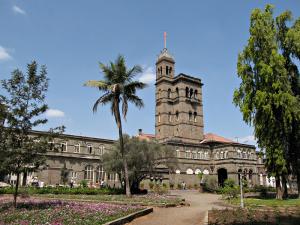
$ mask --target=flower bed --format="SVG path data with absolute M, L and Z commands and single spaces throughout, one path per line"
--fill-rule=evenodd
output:
M 219 210 L 213 209 L 208 212 L 208 224 L 211 225 L 257 225 L 265 224 L 272 225 L 279 224 L 300 225 L 300 211 L 287 211 L 268 210 L 264 210 L 244 209 L 238 208 L 236 209 L 231 209 Z
M 51 224 L 55 225 L 66 224 L 102 224 L 137 211 L 143 208 L 139 206 L 118 205 L 103 203 L 88 203 L 71 201 L 51 200 L 43 200 L 34 198 L 26 199 L 21 199 L 16 210 L 12 207 L 12 197 L 0 197 L 0 224 L 27 224 Z

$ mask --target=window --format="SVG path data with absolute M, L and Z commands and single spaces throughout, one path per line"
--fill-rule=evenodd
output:
M 237 157 L 240 158 L 242 157 L 241 152 L 241 150 L 237 150 Z
M 186 170 L 186 174 L 191 175 L 193 174 L 193 170 L 189 168 Z
M 166 67 L 166 75 L 168 75 L 169 71 L 169 67 L 167 65 Z
M 63 152 L 67 152 L 67 143 L 65 142 L 63 143 L 61 143 L 61 151 Z
M 192 98 L 193 94 L 193 89 L 190 89 L 190 96 L 188 97 Z
M 179 158 L 180 156 L 180 150 L 176 150 L 176 157 Z
M 196 89 L 194 93 L 194 98 L 197 99 L 198 91 Z
M 160 124 L 161 120 L 161 117 L 159 112 L 158 117 L 158 121 Z
M 93 150 L 93 147 L 90 145 L 87 146 L 88 152 L 90 154 L 92 154 Z
M 53 151 L 55 149 L 55 145 L 53 141 L 48 143 L 49 145 L 49 150 Z
M 203 173 L 204 175 L 208 175 L 209 174 L 209 170 L 208 169 L 204 169 Z
M 169 67 L 169 73 L 171 76 L 172 71 L 172 67 Z
M 176 174 L 180 174 L 180 170 L 178 169 L 176 169 L 175 172 Z
M 189 121 L 192 121 L 192 112 L 190 110 L 189 115 Z
M 219 159 L 220 158 L 219 153 L 220 152 L 216 152 L 216 159 Z
M 191 156 L 191 152 L 190 151 L 186 151 L 185 154 L 185 158 L 189 158 L 190 160 Z
M 228 151 L 225 151 L 224 156 L 224 158 L 228 158 Z
M 76 153 L 80 153 L 80 144 L 79 143 L 76 145 L 74 145 L 74 152 Z
M 192 157 L 193 159 L 197 159 L 197 153 L 196 152 L 192 152 Z
M 171 98 L 171 89 L 168 89 L 167 97 L 170 98 Z
M 176 111 L 176 121 L 179 121 L 179 113 L 180 112 Z
M 168 117 L 168 121 L 171 122 L 172 122 L 171 112 L 169 112 Z
M 198 113 L 194 112 L 194 122 L 197 122 L 197 114 Z
M 115 173 L 110 173 L 109 176 L 109 181 L 115 181 Z
M 220 158 L 223 159 L 224 159 L 224 152 L 222 151 L 220 155 Z
M 177 86 L 176 89 L 176 96 L 179 97 L 179 90 Z
M 102 155 L 104 154 L 104 150 L 105 148 L 102 144 L 99 148 L 99 154 Z
M 98 166 L 96 169 L 95 173 L 96 183 L 100 183 L 103 179 L 104 180 L 105 173 L 103 167 L 104 166 Z
M 84 179 L 87 180 L 93 180 L 93 167 L 91 165 L 87 165 L 85 168 L 84 173 Z
M 201 172 L 201 170 L 200 169 L 196 169 L 195 172 L 195 174 L 200 174 Z
M 207 159 L 208 159 L 208 152 L 205 152 L 204 154 L 204 158 Z
M 76 179 L 77 177 L 77 172 L 73 171 L 71 173 L 71 177 L 72 179 Z
M 186 97 L 190 96 L 189 95 L 189 89 L 190 88 L 186 87 Z

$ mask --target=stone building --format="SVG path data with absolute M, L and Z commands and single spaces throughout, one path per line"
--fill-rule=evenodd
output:
M 156 62 L 156 90 L 155 135 L 142 133 L 141 129 L 139 130 L 138 137 L 144 140 L 157 139 L 161 144 L 166 144 L 173 148 L 178 159 L 178 163 L 177 167 L 173 172 L 165 168 L 160 168 L 160 177 L 153 178 L 162 180 L 177 185 L 184 181 L 189 186 L 193 186 L 200 183 L 197 173 L 202 173 L 209 176 L 215 176 L 221 186 L 226 178 L 232 178 L 238 183 L 241 176 L 249 181 L 250 185 L 260 184 L 262 185 L 266 183 L 266 176 L 262 160 L 256 152 L 255 146 L 238 143 L 214 134 L 204 134 L 202 94 L 203 82 L 198 78 L 181 73 L 175 76 L 175 60 L 165 47 L 159 55 Z M 53 144 L 53 148 L 48 150 L 46 164 L 40 172 L 29 175 L 25 183 L 30 183 L 31 179 L 35 176 L 47 185 L 62 184 L 62 170 L 67 170 L 69 175 L 69 180 L 74 180 L 77 184 L 82 180 L 86 180 L 92 185 L 98 185 L 102 180 L 106 183 L 112 186 L 120 184 L 116 174 L 106 173 L 103 169 L 101 158 L 104 152 L 109 150 L 115 141 L 111 140 L 65 134 Z M 13 176 L 9 177 L 10 182 L 14 182 Z M 42 133 L 35 130 L 34 134 L 38 135 Z

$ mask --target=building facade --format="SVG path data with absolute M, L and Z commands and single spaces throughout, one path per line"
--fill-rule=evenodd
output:
M 156 62 L 156 92 L 155 97 L 156 101 L 155 120 L 155 135 L 145 134 L 139 129 L 138 137 L 143 140 L 156 139 L 161 143 L 169 145 L 174 151 L 178 161 L 176 168 L 170 171 L 168 168 L 161 168 L 158 177 L 152 178 L 177 185 L 183 182 L 192 187 L 200 182 L 197 174 L 202 173 L 208 176 L 214 176 L 217 180 L 219 185 L 223 185 L 224 180 L 228 178 L 232 178 L 238 183 L 241 177 L 248 180 L 250 185 L 266 185 L 267 180 L 262 160 L 256 152 L 255 146 L 238 143 L 214 134 L 204 134 L 202 92 L 203 82 L 198 78 L 181 73 L 175 76 L 175 60 L 165 47 L 159 55 Z M 67 179 L 74 181 L 77 185 L 83 180 L 87 180 L 90 185 L 99 185 L 102 181 L 111 186 L 121 185 L 117 174 L 104 172 L 102 161 L 102 157 L 103 153 L 110 150 L 115 141 L 105 139 L 71 135 L 62 135 L 59 140 L 57 138 L 53 144 L 53 148 L 48 150 L 46 164 L 42 170 L 34 174 L 30 174 L 24 183 L 30 184 L 34 176 L 46 185 L 53 185 L 62 184 L 62 171 L 67 169 L 69 178 Z M 10 182 L 14 182 L 13 176 L 9 177 Z M 36 135 L 43 133 L 35 131 Z

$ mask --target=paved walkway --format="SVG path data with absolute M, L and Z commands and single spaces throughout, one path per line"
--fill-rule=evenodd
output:
M 190 204 L 190 206 L 177 207 L 165 208 L 154 208 L 154 212 L 150 214 L 136 219 L 127 225 L 199 225 L 203 224 L 204 218 L 207 210 L 214 208 L 222 208 L 217 204 L 221 202 L 218 195 L 204 193 L 200 193 L 197 191 L 192 191 L 186 190 L 184 191 L 173 191 L 172 194 L 180 195 L 185 198 L 186 202 Z

